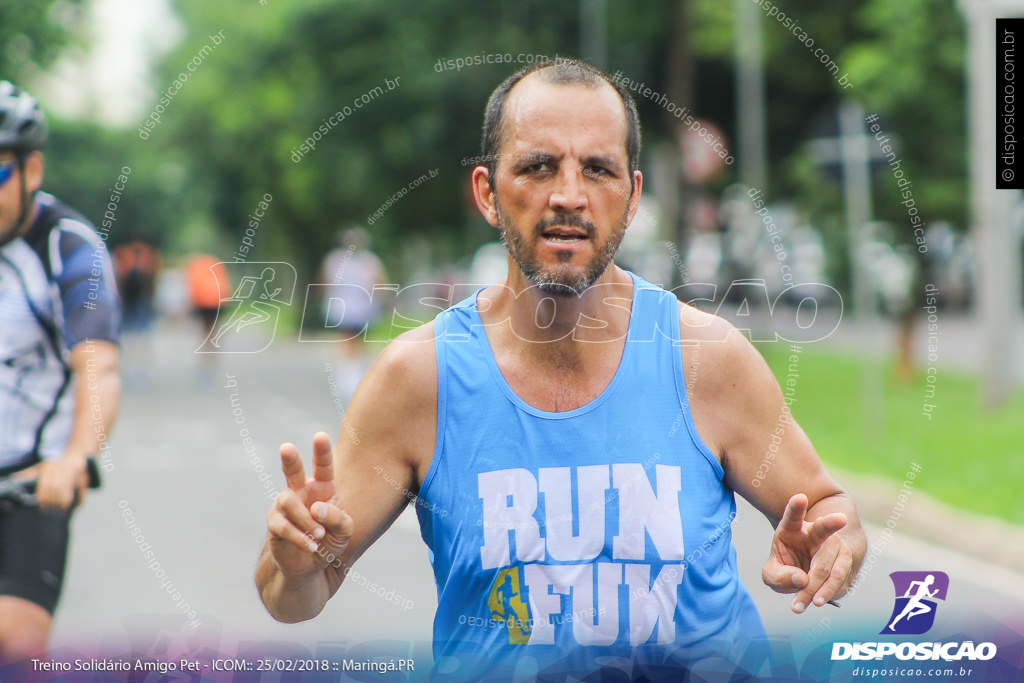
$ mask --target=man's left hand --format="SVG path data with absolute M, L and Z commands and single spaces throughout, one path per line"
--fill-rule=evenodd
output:
M 822 606 L 839 594 L 852 573 L 853 563 L 852 550 L 837 532 L 847 525 L 847 516 L 842 513 L 830 513 L 810 522 L 805 519 L 808 508 L 808 497 L 801 492 L 789 499 L 782 518 L 774 534 L 769 558 L 762 568 L 762 577 L 765 584 L 780 593 L 797 593 L 790 606 L 794 613 L 802 613 L 810 603 Z

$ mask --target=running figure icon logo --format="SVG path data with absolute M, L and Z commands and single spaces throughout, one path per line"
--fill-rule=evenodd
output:
M 894 608 L 886 626 L 880 633 L 887 634 L 917 635 L 926 633 L 933 626 L 938 599 L 945 601 L 949 583 L 948 575 L 939 571 L 916 572 L 912 571 L 898 571 L 890 574 L 896 595 Z
M 282 310 L 292 305 L 297 278 L 296 270 L 291 264 L 283 262 L 223 262 L 229 281 L 237 283 L 229 297 L 221 299 L 216 321 L 213 328 L 195 353 L 255 353 L 265 350 L 274 339 Z

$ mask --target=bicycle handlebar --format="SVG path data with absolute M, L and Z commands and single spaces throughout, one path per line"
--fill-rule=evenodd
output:
M 6 478 L 0 480 L 0 500 L 9 500 L 27 506 L 34 506 L 39 504 L 36 495 L 37 478 L 21 479 Z M 94 458 L 88 457 L 86 461 L 86 468 L 88 479 L 88 489 L 98 489 L 102 483 L 98 465 Z M 75 505 L 78 502 L 76 494 Z

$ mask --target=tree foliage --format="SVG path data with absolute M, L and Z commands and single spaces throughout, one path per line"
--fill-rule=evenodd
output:
M 33 70 L 48 66 L 69 42 L 73 30 L 81 19 L 82 0 L 0 0 L 0 57 L 0 78 L 18 82 Z
M 844 55 L 858 84 L 856 95 L 868 110 L 878 112 L 890 125 L 889 135 L 899 141 L 902 168 L 914 183 L 913 192 L 922 214 L 930 220 L 946 219 L 962 226 L 966 223 L 966 199 L 965 44 L 963 19 L 953 0 L 905 0 L 895 3 L 884 0 L 871 0 L 856 17 L 870 34 L 870 39 L 861 40 L 850 46 Z M 887 219 L 906 224 L 906 213 L 888 167 L 875 174 L 878 191 L 877 214 Z M 912 231 L 909 227 L 903 233 L 906 238 Z
M 273 195 L 269 229 L 260 236 L 266 253 L 287 254 L 311 269 L 338 229 L 358 224 L 370 229 L 378 251 L 407 270 L 430 256 L 439 259 L 460 258 L 496 235 L 468 206 L 469 159 L 478 155 L 483 106 L 492 87 L 535 55 L 577 55 L 578 46 L 578 5 L 521 0 L 476 4 L 446 0 L 378 3 L 360 0 L 269 2 L 263 8 L 246 2 L 208 3 L 185 0 L 177 4 L 188 28 L 188 39 L 167 61 L 163 76 L 166 83 L 222 28 L 226 39 L 192 75 L 168 108 L 166 123 L 155 131 L 151 143 L 183 155 L 189 168 L 189 193 L 206 206 L 222 229 L 239 235 L 260 195 Z M 608 6 L 609 63 L 636 77 L 656 74 L 665 51 L 667 27 L 659 20 L 675 3 L 657 1 L 642 8 L 617 0 Z M 371 226 L 368 217 L 424 174 L 436 169 L 438 174 L 393 202 Z M 303 152 L 299 146 L 315 135 L 315 149 Z M 339 123 L 331 119 L 338 111 L 348 114 Z M 372 94 L 372 99 L 357 107 L 355 103 Z M 658 125 L 645 132 L 656 137 Z
M 146 134 L 73 126 L 56 132 L 66 151 L 54 147 L 52 157 L 69 160 L 75 168 L 52 173 L 83 206 L 100 206 L 122 162 L 133 167 L 131 198 L 125 196 L 125 224 L 150 226 L 175 251 L 202 248 L 229 259 L 262 196 L 271 195 L 270 210 L 261 223 L 252 259 L 293 261 L 308 278 L 339 229 L 357 225 L 367 228 L 392 271 L 402 277 L 425 264 L 459 260 L 496 235 L 471 206 L 467 180 L 479 143 L 483 106 L 493 86 L 525 63 L 523 55 L 578 56 L 580 48 L 580 4 L 517 0 L 472 3 L 461 0 L 272 0 L 176 1 L 173 5 L 185 28 L 185 39 L 160 64 L 152 85 L 160 121 Z M 807 158 L 805 146 L 820 119 L 831 115 L 843 97 L 853 97 L 885 120 L 914 181 L 920 210 L 931 219 L 961 220 L 964 212 L 963 29 L 953 0 L 837 0 L 825 8 L 814 0 L 781 0 L 776 4 L 856 85 L 844 91 L 810 48 L 764 7 L 760 8 L 766 82 L 771 199 L 793 199 L 815 225 L 838 231 L 842 209 L 840 187 Z M 607 67 L 664 94 L 675 91 L 670 61 L 680 25 L 688 29 L 694 64 L 693 101 L 676 103 L 721 126 L 731 146 L 736 140 L 733 62 L 735 3 L 716 0 L 605 0 Z M 646 151 L 674 138 L 676 124 L 655 100 L 637 95 Z M 14 25 L 36 25 L 52 3 L 0 2 L 0 32 L 7 36 Z M 893 184 L 880 171 L 876 181 L 876 215 L 896 221 L 902 217 Z M 62 39 L 45 32 L 39 35 L 40 59 L 58 49 Z M 828 247 L 842 249 L 845 242 L 837 232 Z M 436 168 L 436 176 L 411 186 Z M 730 168 L 720 184 L 735 180 Z

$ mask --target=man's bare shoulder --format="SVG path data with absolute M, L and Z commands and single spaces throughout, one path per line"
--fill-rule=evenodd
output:
M 679 307 L 684 372 L 692 411 L 704 415 L 708 441 L 722 442 L 727 431 L 733 429 L 748 416 L 773 401 L 778 390 L 774 377 L 760 353 L 738 329 L 725 319 L 680 302 Z
M 722 317 L 706 312 L 683 302 L 679 302 L 680 336 L 684 346 L 696 349 L 701 358 L 701 362 L 729 365 L 733 362 L 741 360 L 750 353 L 757 354 L 756 350 L 735 326 Z
M 432 320 L 418 327 L 407 331 L 391 341 L 380 354 L 367 376 L 367 382 L 377 385 L 396 398 L 417 402 L 427 399 L 436 400 L 437 382 L 435 335 L 435 326 Z
M 723 318 L 680 302 L 679 307 L 680 329 L 686 389 L 693 421 L 701 438 L 725 465 L 729 454 L 740 451 L 745 443 L 762 434 L 764 425 L 778 418 L 779 405 L 784 405 L 778 383 L 758 349 L 730 323 Z
M 387 345 L 363 379 L 350 404 L 345 419 L 345 431 L 361 446 L 352 452 L 367 462 L 381 463 L 388 459 L 410 465 L 417 474 L 424 472 L 433 451 L 437 411 L 437 377 L 433 321 L 402 334 Z

